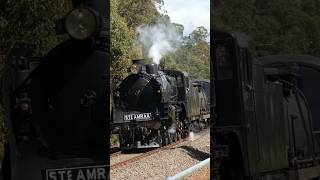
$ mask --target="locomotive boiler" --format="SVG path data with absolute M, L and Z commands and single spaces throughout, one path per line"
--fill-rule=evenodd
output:
M 178 140 L 186 135 L 188 130 L 197 131 L 203 128 L 208 124 L 210 116 L 209 111 L 209 97 L 205 94 L 199 81 L 190 80 L 187 73 L 175 70 L 160 70 L 156 64 L 144 64 L 142 60 L 133 60 L 133 64 L 130 68 L 131 74 L 124 79 L 114 93 L 114 99 L 113 120 L 111 125 L 112 133 L 119 134 L 120 140 L 120 145 L 122 149 L 159 147 Z

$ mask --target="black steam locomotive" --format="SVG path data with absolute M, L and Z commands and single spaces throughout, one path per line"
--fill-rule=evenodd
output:
M 320 78 L 320 59 L 315 57 L 303 55 L 280 55 L 268 56 L 252 59 L 249 53 L 246 38 L 242 34 L 236 33 L 231 34 L 223 31 L 214 31 L 214 52 L 211 76 L 215 86 L 212 90 L 215 94 L 215 105 L 214 110 L 217 116 L 212 131 L 212 140 L 214 151 L 215 178 L 224 180 L 241 179 L 316 179 L 320 177 L 320 125 L 319 121 L 320 115 L 319 111 L 320 103 L 320 87 L 318 82 Z
M 106 12 L 107 6 L 106 1 L 73 1 L 74 9 L 64 18 L 57 23 L 57 31 L 68 33 L 70 38 L 53 48 L 46 56 L 34 59 L 32 46 L 21 44 L 16 45 L 10 53 L 2 80 L 2 100 L 7 113 L 5 123 L 8 130 L 8 142 L 2 167 L 5 180 L 51 180 L 74 179 L 89 179 L 104 180 L 108 179 L 106 146 L 107 128 L 108 82 L 107 72 L 108 68 L 107 41 L 107 16 Z
M 210 118 L 209 103 L 209 81 L 195 80 L 189 80 L 187 73 L 175 70 L 159 70 L 157 64 L 148 64 L 144 65 L 143 60 L 134 60 L 130 69 L 131 74 L 124 79 L 114 93 L 114 98 L 113 119 L 111 123 L 111 129 L 113 134 L 119 134 L 120 144 L 121 149 L 141 148 L 160 147 L 183 138 L 189 130 L 194 131 L 199 131 L 207 126 Z M 206 86 L 206 92 L 202 89 Z

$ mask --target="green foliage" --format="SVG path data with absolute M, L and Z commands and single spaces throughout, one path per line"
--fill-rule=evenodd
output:
M 128 27 L 126 20 L 121 16 L 119 14 L 118 10 L 119 4 L 118 0 L 111 0 L 110 3 L 110 26 L 111 46 L 111 50 L 112 70 L 112 74 L 113 78 L 116 77 L 120 78 L 126 75 L 126 68 L 123 68 L 128 66 L 128 58 L 129 50 L 132 45 L 134 37 L 134 32 L 132 28 Z
M 110 23 L 111 49 L 112 71 L 111 69 L 112 78 L 119 79 L 124 78 L 127 74 L 127 69 L 132 59 L 141 58 L 143 53 L 140 45 L 135 42 L 136 29 L 139 25 L 146 24 L 153 22 L 161 15 L 158 13 L 156 5 L 160 5 L 163 4 L 162 0 L 142 0 L 138 1 L 134 0 L 110 0 L 110 17 L 111 21 Z
M 188 72 L 190 76 L 195 78 L 202 79 L 210 79 L 209 74 L 210 76 L 210 44 L 205 40 L 208 35 L 208 31 L 203 27 L 199 27 L 189 35 L 183 38 L 182 44 L 175 52 L 168 55 L 163 58 L 160 64 L 161 66 L 165 66 L 165 68 L 170 69 L 177 69 L 183 71 Z
M 57 43 L 61 41 L 61 37 L 55 36 L 55 21 L 59 19 L 67 13 L 71 7 L 71 2 L 64 0 L 50 0 L 46 1 L 42 0 L 21 0 L 17 1 L 1 1 L 2 8 L 0 12 L 0 55 L 6 55 L 10 49 L 14 44 L 18 42 L 22 42 L 35 45 L 36 55 L 44 55 L 50 49 L 56 45 Z
M 308 54 L 316 56 L 320 56 L 320 30 L 319 32 L 320 24 L 320 4 L 318 1 L 308 0 L 304 1 L 296 0 L 272 0 L 268 1 L 250 0 L 239 0 L 235 1 L 231 0 L 216 0 L 213 5 L 213 28 L 231 31 L 239 31 L 244 32 L 250 36 L 251 38 L 250 48 L 254 56 L 259 56 L 275 54 Z
M 150 25 L 158 23 L 166 24 L 170 23 L 170 17 L 167 15 L 160 14 L 157 9 L 161 9 L 164 0 L 111 0 L 111 47 L 112 69 L 112 78 L 120 79 L 127 75 L 127 69 L 132 59 L 141 58 L 145 58 L 147 63 L 153 62 L 150 59 L 146 58 L 148 53 L 144 51 L 141 44 L 137 43 L 136 39 L 136 28 L 144 24 L 148 24 Z M 206 41 L 206 37 L 208 36 L 208 32 L 204 27 L 200 27 L 188 36 L 183 38 L 183 42 L 181 46 L 177 46 L 176 52 L 169 54 L 162 59 L 162 65 L 165 61 L 165 67 L 168 68 L 176 69 L 185 71 L 197 78 L 209 78 L 209 57 L 210 51 L 209 45 Z M 178 33 L 182 36 L 184 27 L 182 25 L 172 23 L 177 29 Z
M 128 26 L 135 28 L 142 24 L 147 24 L 154 20 L 158 18 L 160 14 L 157 10 L 157 6 L 155 5 L 161 5 L 163 4 L 163 0 L 138 0 L 140 1 L 134 0 L 118 0 L 120 5 L 118 9 L 119 15 L 125 18 L 127 22 Z

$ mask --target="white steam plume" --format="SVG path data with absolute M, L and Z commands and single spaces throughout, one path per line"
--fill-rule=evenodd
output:
M 137 28 L 138 36 L 138 41 L 143 45 L 145 49 L 148 53 L 148 57 L 153 59 L 154 63 L 158 64 L 160 63 L 160 59 L 165 55 L 170 52 L 174 52 L 179 44 L 181 39 L 176 27 L 172 24 L 170 23 L 166 24 L 162 23 L 157 23 L 159 24 L 148 25 L 144 25 L 140 26 Z

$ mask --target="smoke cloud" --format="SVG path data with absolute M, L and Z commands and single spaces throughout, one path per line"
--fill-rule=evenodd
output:
M 138 36 L 138 41 L 142 44 L 144 48 L 148 53 L 148 57 L 153 59 L 153 63 L 159 64 L 162 57 L 168 53 L 170 52 L 174 52 L 181 41 L 181 37 L 178 32 L 176 27 L 172 24 L 170 23 L 166 24 L 162 23 L 156 23 L 158 24 L 148 25 L 144 25 L 140 26 L 137 28 Z

